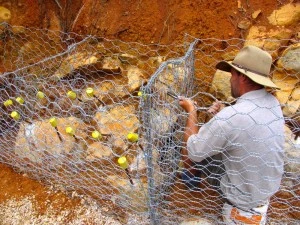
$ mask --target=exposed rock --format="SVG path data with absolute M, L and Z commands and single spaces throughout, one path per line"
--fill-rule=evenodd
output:
M 72 55 L 71 55 L 64 60 L 59 68 L 53 75 L 59 79 L 64 77 L 68 75 L 73 71 L 83 66 L 93 64 L 97 62 L 99 60 L 98 59 L 95 55 L 97 54 L 92 54 L 89 52 L 79 52 Z
M 238 23 L 238 28 L 245 30 L 246 30 L 251 26 L 251 22 L 247 20 L 243 20 Z
M 0 23 L 7 22 L 9 22 L 11 18 L 11 14 L 10 10 L 4 7 L 0 6 Z
M 245 42 L 245 46 L 252 45 L 256 46 L 265 50 L 269 52 L 273 57 L 273 58 L 277 58 L 278 54 L 278 50 L 280 49 L 281 45 L 283 45 L 287 44 L 288 40 L 292 35 L 292 31 L 288 29 L 282 28 L 277 28 L 276 30 L 270 29 L 272 30 L 267 30 L 267 28 L 263 26 L 252 26 L 249 31 L 249 33 L 247 37 Z
M 125 54 L 120 54 L 118 57 L 121 62 L 125 64 L 136 65 L 138 62 L 138 58 L 135 56 L 129 54 L 123 53 Z
M 127 75 L 128 79 L 128 90 L 132 92 L 133 91 L 139 89 L 142 84 L 145 80 L 143 78 L 143 72 L 138 68 L 134 66 L 129 66 L 131 67 L 128 67 Z
M 112 157 L 112 152 L 111 148 L 103 143 L 99 142 L 95 142 L 88 146 L 87 153 L 87 157 L 85 157 L 89 160 L 100 159 L 104 158 L 105 159 L 110 158 L 111 155 Z
M 135 114 L 135 110 L 133 106 L 130 106 L 118 105 L 107 111 L 97 112 L 94 118 L 98 125 L 100 133 L 105 134 L 112 134 L 116 136 L 121 136 L 126 137 L 126 135 L 130 132 L 134 132 L 138 129 L 139 125 L 139 121 Z
M 261 14 L 261 10 L 256 10 L 256 11 L 252 13 L 252 18 L 255 19 Z
M 299 78 L 300 78 L 300 43 L 289 46 L 284 52 L 283 52 L 280 58 L 277 62 L 278 67 L 280 68 L 284 68 L 285 70 L 295 72 L 294 75 L 295 76 Z M 289 75 L 292 76 L 293 76 L 293 74 Z
M 103 64 L 102 68 L 105 70 L 112 71 L 120 71 L 122 66 L 121 65 L 121 61 L 117 58 L 110 57 L 106 57 L 105 59 L 104 57 Z
M 231 87 L 230 82 L 231 74 L 220 70 L 217 70 L 214 76 L 210 90 L 210 92 L 213 92 L 215 97 L 216 96 L 219 99 L 223 99 L 224 101 L 228 101 L 231 97 Z
M 289 173 L 297 175 L 298 174 L 300 174 L 300 163 L 299 165 L 300 159 L 300 138 L 299 138 L 296 140 L 294 140 L 294 135 L 289 128 L 285 127 L 285 143 L 284 147 L 285 153 L 285 171 Z
M 131 178 L 133 182 L 133 185 L 131 184 L 129 179 L 124 171 L 121 172 L 125 175 L 121 176 L 123 177 L 113 175 L 107 177 L 107 181 L 115 188 L 118 190 L 119 194 L 112 199 L 113 202 L 118 205 L 125 208 L 130 207 L 132 211 L 133 210 L 137 212 L 143 212 L 147 211 L 148 207 L 147 206 L 147 194 L 148 196 L 147 188 L 147 184 L 142 182 L 142 180 L 138 179 Z
M 77 138 L 85 138 L 84 134 L 82 133 L 81 128 L 83 125 L 81 121 L 76 118 L 73 117 L 69 118 L 58 118 L 58 130 L 62 140 L 61 142 L 60 139 L 54 127 L 52 127 L 48 121 L 34 122 L 31 124 L 23 123 L 20 128 L 16 141 L 14 149 L 15 153 L 19 155 L 20 157 L 29 159 L 33 162 L 41 162 L 44 160 L 54 160 L 56 157 L 50 157 L 58 154 L 67 153 L 71 153 L 75 147 L 81 149 L 80 144 L 77 143 L 74 137 L 72 137 L 66 133 L 65 128 L 68 126 L 72 126 L 72 128 L 76 130 L 76 134 L 75 134 Z M 56 162 L 52 162 L 55 164 Z
M 290 76 L 289 74 L 283 71 L 275 71 L 272 78 L 273 82 L 281 89 L 276 92 L 276 96 L 279 101 L 281 104 L 285 104 L 288 100 L 291 94 L 291 93 L 295 86 L 298 82 L 299 81 L 298 78 Z
M 296 24 L 299 22 L 300 18 L 300 5 L 299 3 L 295 3 L 295 4 L 290 3 L 282 7 L 278 10 L 274 10 L 272 14 L 268 17 L 269 22 L 273 25 L 285 26 L 287 25 Z
M 291 116 L 295 114 L 298 110 L 300 106 L 300 100 L 290 100 L 286 102 L 286 106 L 283 109 L 283 111 L 284 115 Z
M 145 156 L 144 152 L 140 152 L 137 156 L 138 157 L 135 157 L 130 165 L 130 171 L 138 171 L 140 175 L 140 171 L 145 170 L 147 167 Z

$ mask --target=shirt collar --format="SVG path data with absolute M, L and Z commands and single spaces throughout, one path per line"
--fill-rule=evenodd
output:
M 244 94 L 240 97 L 237 99 L 237 103 L 239 103 L 246 100 L 252 100 L 257 99 L 263 97 L 269 93 L 263 88 L 262 89 L 251 91 Z

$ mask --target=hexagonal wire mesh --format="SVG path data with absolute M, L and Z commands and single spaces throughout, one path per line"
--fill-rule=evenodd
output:
M 188 49 L 183 45 L 146 45 L 108 40 L 92 36 L 82 36 L 72 33 L 64 33 L 21 27 L 13 27 L 2 23 L 1 30 L 2 73 L 1 78 L 1 153 L 0 160 L 20 171 L 25 172 L 34 178 L 52 185 L 57 185 L 69 191 L 74 190 L 92 197 L 119 216 L 126 218 L 132 213 L 145 217 L 145 224 L 177 224 L 184 220 L 194 218 L 205 218 L 215 223 L 221 224 L 222 196 L 208 185 L 204 183 L 199 190 L 189 190 L 180 180 L 182 165 L 180 154 L 184 144 L 182 139 L 186 117 L 173 95 L 184 95 L 192 98 L 198 102 L 199 116 L 199 126 L 211 119 L 206 110 L 217 97 L 229 106 L 232 100 L 227 90 L 228 76 L 216 73 L 214 67 L 219 60 L 229 58 L 245 44 L 245 40 L 238 39 L 222 40 L 212 39 L 200 40 L 190 37 L 192 43 Z M 273 77 L 284 91 L 276 93 L 284 109 L 287 124 L 293 132 L 286 130 L 285 171 L 280 189 L 271 199 L 268 216 L 269 222 L 295 224 L 299 222 L 299 160 L 297 138 L 298 130 L 297 111 L 295 107 L 298 80 L 296 72 L 282 71 L 278 63 L 274 65 Z M 271 50 L 276 62 L 280 61 L 279 48 L 283 41 L 263 40 L 274 44 Z

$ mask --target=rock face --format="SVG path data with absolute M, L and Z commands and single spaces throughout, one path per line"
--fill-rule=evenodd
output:
M 276 25 L 283 26 L 292 24 L 297 23 L 299 23 L 300 19 L 300 4 L 294 3 L 296 4 L 291 3 L 281 7 L 280 9 L 276 10 L 274 10 L 272 14 L 268 17 L 269 21 L 272 25 Z
M 295 72 L 291 74 L 294 75 L 299 79 L 300 79 L 300 43 L 289 46 L 283 53 L 277 63 L 278 67 L 281 69 L 288 70 L 286 71 Z
M 85 135 L 82 132 L 81 128 L 83 124 L 79 119 L 73 117 L 71 118 L 62 118 L 58 119 L 58 134 L 55 128 L 51 126 L 48 121 L 43 121 L 39 122 L 35 121 L 31 124 L 25 123 L 22 124 L 17 136 L 15 145 L 14 149 L 16 154 L 23 158 L 27 158 L 33 162 L 42 163 L 46 160 L 51 160 L 55 158 L 54 156 L 66 153 L 72 153 L 73 150 L 83 151 L 82 145 L 76 142 L 75 138 L 66 133 L 65 129 L 69 126 L 72 126 L 76 133 L 75 134 L 77 138 L 85 139 Z M 59 161 L 52 163 L 58 163 Z M 60 139 L 61 136 L 62 142 Z

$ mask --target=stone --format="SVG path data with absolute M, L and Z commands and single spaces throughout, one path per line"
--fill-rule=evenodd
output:
M 251 22 L 247 20 L 243 20 L 238 23 L 238 28 L 245 30 L 246 30 L 251 26 Z
M 283 52 L 281 56 L 277 62 L 277 66 L 287 71 L 294 72 L 294 76 L 300 78 L 300 43 L 296 43 L 298 44 L 291 45 Z M 289 75 L 292 76 L 293 76 L 293 74 Z
M 102 68 L 104 69 L 102 70 L 113 71 L 120 71 L 121 67 L 122 67 L 121 65 L 121 61 L 117 58 L 110 57 L 106 57 L 105 59 L 104 57 Z
M 11 14 L 10 10 L 2 6 L 0 6 L 0 23 L 7 22 L 9 22 L 11 18 Z
M 126 135 L 130 132 L 134 132 L 138 129 L 139 125 L 139 121 L 136 115 L 136 112 L 134 106 L 128 105 L 129 106 L 123 105 L 118 105 L 108 110 L 97 112 L 94 118 L 98 125 L 100 133 L 105 134 L 112 134 L 116 136 L 121 136 L 126 137 Z
M 111 148 L 103 143 L 99 142 L 95 142 L 88 146 L 87 153 L 87 158 L 88 160 L 101 159 L 107 159 L 111 157 L 113 152 L 112 152 Z
M 84 139 L 85 137 L 81 130 L 83 125 L 79 119 L 72 117 L 68 118 L 58 118 L 58 130 L 63 141 L 60 141 L 59 137 L 54 127 L 52 127 L 48 121 L 35 121 L 31 124 L 26 123 L 22 123 L 17 136 L 14 148 L 16 154 L 23 158 L 27 158 L 33 162 L 37 162 L 42 163 L 45 159 L 49 163 L 53 163 L 53 167 L 57 163 L 61 163 L 62 160 L 54 160 L 56 159 L 55 155 L 60 155 L 66 153 L 72 153 L 72 151 L 75 147 L 79 149 L 82 147 L 80 144 L 76 143 L 75 139 L 69 135 L 65 132 L 65 127 L 70 126 L 76 130 L 76 137 Z
M 98 60 L 98 58 L 90 53 L 91 52 L 78 52 L 74 54 L 67 57 L 62 63 L 58 70 L 54 73 L 54 77 L 60 79 L 68 75 L 73 71 L 80 68 L 81 67 L 92 64 L 96 63 Z
M 209 92 L 211 93 L 219 99 L 221 99 L 225 101 L 228 101 L 231 97 L 231 86 L 230 81 L 231 75 L 230 73 L 219 70 L 217 70 L 214 76 L 211 87 Z
M 278 51 L 281 47 L 281 46 L 286 44 L 293 34 L 291 30 L 282 27 L 275 30 L 273 29 L 269 30 L 264 26 L 252 26 L 249 30 L 245 43 L 245 46 L 252 45 L 256 46 L 265 50 L 269 52 L 273 57 L 273 58 L 277 58 L 278 56 Z
M 137 65 L 138 61 L 138 58 L 135 56 L 125 53 L 124 54 L 120 54 L 118 57 L 120 61 L 124 64 Z
M 114 190 L 118 190 L 118 194 L 114 196 L 113 197 L 113 201 L 118 205 L 122 207 L 130 207 L 132 211 L 133 210 L 137 212 L 146 212 L 148 208 L 147 203 L 147 183 L 143 183 L 141 179 L 135 179 L 131 174 L 131 178 L 133 182 L 133 186 L 131 183 L 124 170 L 121 169 L 117 170 L 120 175 L 119 176 L 115 175 L 107 176 L 107 180 L 109 184 L 113 187 Z
M 143 78 L 143 72 L 138 68 L 134 66 L 131 66 L 127 68 L 127 70 L 128 86 L 129 86 L 128 89 L 130 92 L 134 91 L 140 88 L 143 83 L 143 82 L 147 81 Z
M 255 19 L 261 14 L 261 10 L 257 10 L 252 13 L 252 18 Z
M 281 89 L 279 90 L 277 90 L 275 95 L 281 104 L 285 104 L 289 99 L 292 92 L 299 80 L 298 79 L 298 78 L 291 76 L 286 72 L 284 71 L 278 71 L 278 70 L 274 72 L 272 78 L 273 82 Z
M 288 100 L 285 105 L 283 109 L 283 111 L 284 115 L 289 116 L 291 116 L 295 114 L 299 109 L 300 104 L 300 100 Z
M 291 174 L 292 176 L 297 177 L 300 173 L 300 163 L 299 165 L 300 159 L 300 138 L 299 138 L 296 140 L 294 140 L 294 136 L 295 137 L 291 130 L 287 127 L 285 127 L 285 142 L 284 146 L 285 156 L 285 171 Z
M 274 10 L 272 14 L 268 17 L 269 23 L 276 26 L 285 26 L 299 23 L 300 19 L 300 4 L 298 3 L 292 4 L 294 3 L 290 3 L 288 4 L 283 6 L 279 9 L 278 10 Z

